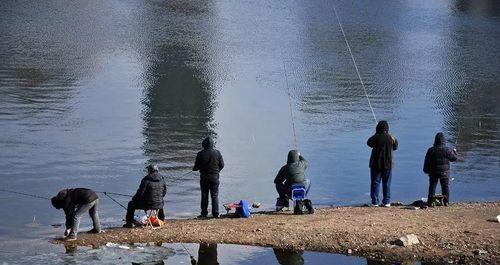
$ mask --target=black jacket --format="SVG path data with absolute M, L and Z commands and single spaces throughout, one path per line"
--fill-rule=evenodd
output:
M 306 178 L 305 173 L 307 166 L 307 161 L 303 157 L 299 155 L 298 151 L 294 150 L 290 150 L 288 154 L 287 160 L 287 164 L 282 167 L 281 168 L 278 173 L 274 180 L 274 184 L 284 184 L 290 186 L 297 183 L 304 183 Z
M 389 124 L 385 121 L 380 121 L 377 125 L 376 130 L 376 134 L 369 138 L 367 142 L 367 145 L 372 148 L 369 166 L 370 168 L 380 170 L 388 170 L 392 168 L 393 150 L 397 150 L 398 146 L 398 142 L 396 138 L 388 133 L 389 129 Z
M 223 158 L 221 154 L 218 150 L 214 149 L 214 144 L 213 140 L 209 136 L 202 141 L 202 147 L 205 149 L 197 153 L 195 164 L 192 171 L 200 171 L 200 176 L 201 180 L 218 181 L 219 177 L 219 173 L 224 167 L 224 163 Z
M 455 151 L 445 145 L 445 138 L 443 133 L 436 133 L 435 139 L 433 147 L 429 148 L 426 154 L 423 169 L 424 173 L 431 175 L 439 175 L 448 174 L 450 167 L 450 162 L 453 162 L 457 160 L 457 155 Z
M 51 202 L 53 206 L 57 209 L 63 209 L 65 213 L 66 218 L 66 222 L 65 224 L 67 229 L 71 228 L 71 221 L 73 216 L 75 212 L 75 207 L 78 205 L 87 204 L 94 201 L 94 200 L 98 199 L 98 195 L 92 190 L 84 188 L 76 188 L 74 189 L 65 189 L 60 191 L 55 197 L 51 198 Z
M 163 198 L 166 194 L 167 190 L 166 184 L 164 178 L 156 171 L 147 175 L 143 178 L 139 187 L 132 200 L 141 202 L 143 206 L 152 209 L 159 209 L 163 207 Z

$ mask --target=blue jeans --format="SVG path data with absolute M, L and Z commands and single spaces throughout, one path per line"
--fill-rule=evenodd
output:
M 380 202 L 379 198 L 380 184 L 382 181 L 383 197 L 382 204 L 389 204 L 391 197 L 390 189 L 392 174 L 391 169 L 387 170 L 380 170 L 371 168 L 371 173 L 371 190 L 370 188 L 371 201 L 373 205 L 378 205 Z

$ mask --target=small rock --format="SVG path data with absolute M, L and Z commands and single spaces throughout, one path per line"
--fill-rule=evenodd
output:
M 416 235 L 412 234 L 410 234 L 405 236 L 404 236 L 393 242 L 393 244 L 400 246 L 408 247 L 409 246 L 419 244 L 419 241 Z
M 500 215 L 497 215 L 496 217 L 496 221 L 500 223 Z
M 352 254 L 353 253 L 352 249 L 348 249 L 347 252 L 348 254 Z
M 481 249 L 477 249 L 476 251 L 475 249 L 473 253 L 476 255 L 480 255 L 489 253 L 486 251 Z

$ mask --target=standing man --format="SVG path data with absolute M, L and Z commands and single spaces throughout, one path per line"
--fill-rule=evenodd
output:
M 382 204 L 386 207 L 391 207 L 390 202 L 391 196 L 390 189 L 392 174 L 392 169 L 393 151 L 398 148 L 398 142 L 396 138 L 388 133 L 389 127 L 387 121 L 383 120 L 376 125 L 376 133 L 367 140 L 367 145 L 372 148 L 369 165 L 371 176 L 371 186 L 370 193 L 372 206 L 379 207 L 379 197 L 380 183 L 382 180 L 383 197 Z
M 429 175 L 428 206 L 433 207 L 433 199 L 438 181 L 440 181 L 442 193 L 444 197 L 443 200 L 444 206 L 447 206 L 449 202 L 449 178 L 450 162 L 453 162 L 457 160 L 457 153 L 456 149 L 451 149 L 445 145 L 445 138 L 443 133 L 440 132 L 436 134 L 433 147 L 429 148 L 426 154 L 425 158 L 423 172 Z
M 210 192 L 212 204 L 212 215 L 215 219 L 219 217 L 218 193 L 219 185 L 219 172 L 223 169 L 224 165 L 223 157 L 219 151 L 214 148 L 214 143 L 212 138 L 208 137 L 203 140 L 202 144 L 203 150 L 197 153 L 197 155 L 193 171 L 200 171 L 201 202 L 201 214 L 198 218 L 206 218 L 208 214 L 208 197 Z
M 93 229 L 88 232 L 94 233 L 100 233 L 101 231 L 98 213 L 98 206 L 99 202 L 98 195 L 92 190 L 84 188 L 77 188 L 73 189 L 65 189 L 60 191 L 55 197 L 51 198 L 51 202 L 54 208 L 59 209 L 63 209 L 65 213 L 66 221 L 65 223 L 66 229 L 64 234 L 67 241 L 72 241 L 77 239 L 77 236 L 81 218 L 85 212 L 89 212 L 91 218 L 93 222 Z
M 158 218 L 164 222 L 163 199 L 166 194 L 167 190 L 165 181 L 163 177 L 159 172 L 159 167 L 155 164 L 151 164 L 146 167 L 148 174 L 143 178 L 139 187 L 136 193 L 128 204 L 126 216 L 126 222 L 122 227 L 128 228 L 132 228 L 134 215 L 136 209 L 141 209 L 145 210 L 158 209 Z

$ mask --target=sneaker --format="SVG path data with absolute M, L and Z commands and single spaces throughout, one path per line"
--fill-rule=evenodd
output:
M 94 228 L 86 232 L 89 233 L 94 234 L 98 234 L 102 232 L 102 230 L 97 230 Z
M 379 204 L 371 204 L 370 207 L 379 207 Z
M 207 215 L 199 215 L 195 218 L 200 219 L 207 219 Z
M 123 228 L 132 228 L 135 226 L 131 223 L 125 223 L 123 226 Z
M 218 215 L 213 215 L 212 218 L 217 219 L 221 217 Z
M 389 202 L 388 204 L 384 204 L 381 206 L 386 207 L 388 208 L 392 206 L 391 205 Z
M 282 211 L 284 207 L 282 206 L 276 206 L 276 210 L 277 212 Z
M 78 239 L 74 236 L 69 236 L 64 239 L 66 241 L 74 241 Z

